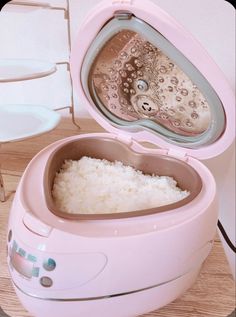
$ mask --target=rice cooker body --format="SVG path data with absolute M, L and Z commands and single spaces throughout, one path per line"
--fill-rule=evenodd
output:
M 132 1 L 103 1 L 90 14 L 82 25 L 72 52 L 71 63 L 73 80 L 77 91 L 91 114 L 109 133 L 81 135 L 58 141 L 40 152 L 30 163 L 21 180 L 13 203 L 9 221 L 8 250 L 8 262 L 15 290 L 25 308 L 35 316 L 63 317 L 67 315 L 71 317 L 86 316 L 120 317 L 137 316 L 165 305 L 179 296 L 193 284 L 204 261 L 211 250 L 216 228 L 218 212 L 215 181 L 209 170 L 196 159 L 216 156 L 230 145 L 233 139 L 233 108 L 232 95 L 221 73 L 204 51 L 175 21 L 151 2 L 138 0 Z M 117 146 L 121 144 L 134 154 L 161 156 L 186 164 L 196 172 L 201 181 L 201 187 L 196 196 L 185 204 L 168 208 L 163 212 L 140 213 L 134 216 L 82 219 L 70 219 L 53 211 L 45 194 L 45 177 L 50 161 L 59 150 L 67 149 L 68 144 L 72 142 L 78 143 L 91 138 L 99 141 L 110 140 Z M 127 119 L 120 111 L 119 116 L 112 110 L 110 101 L 106 102 L 97 85 L 105 84 L 94 80 L 100 76 L 96 71 L 96 67 L 103 63 L 103 55 L 93 55 L 92 68 L 87 67 L 93 43 L 98 53 L 99 44 L 111 38 L 103 27 L 109 22 L 127 23 L 127 12 L 130 21 L 133 17 L 146 23 L 167 38 L 203 75 L 217 93 L 208 94 L 207 104 L 213 119 L 204 134 L 189 135 L 187 128 L 183 131 L 170 127 L 170 123 L 156 122 L 157 117 L 146 116 L 151 104 L 145 105 L 147 94 L 142 92 L 132 97 L 130 91 L 126 99 L 132 103 L 136 112 L 136 119 L 126 124 Z M 141 145 L 141 141 L 154 143 L 163 149 L 148 149 Z M 140 87 L 145 90 L 150 82 L 141 78 L 133 78 L 139 80 Z M 193 77 L 200 82 L 202 78 L 194 69 Z M 212 113 L 212 101 L 216 102 L 217 111 Z M 130 33 L 121 33 L 125 40 L 130 39 Z M 151 107 L 152 116 L 158 116 L 155 107 Z M 124 63 L 121 70 L 121 75 L 124 67 L 134 67 Z M 223 120 L 218 131 L 216 123 Z M 141 35 L 149 37 L 149 32 L 143 34 L 140 28 Z M 184 64 L 188 75 L 189 64 Z M 129 82 L 121 80 L 121 86 Z M 153 95 L 148 95 L 149 101 L 153 99 Z M 116 26 L 111 37 L 116 35 Z M 165 107 L 160 101 L 159 108 Z M 137 41 L 138 35 L 132 33 Z M 90 86 L 89 77 L 94 84 Z M 132 25 L 131 32 L 136 32 Z M 190 53 L 189 46 L 194 48 Z M 208 83 L 203 90 L 209 88 Z
M 98 139 L 110 138 L 116 141 L 117 135 L 107 134 L 82 135 L 58 141 L 42 151 L 31 161 L 24 174 L 20 183 L 13 203 L 9 221 L 8 254 L 8 262 L 13 283 L 17 294 L 25 308 L 35 316 L 78 316 L 78 311 L 84 316 L 115 316 L 119 317 L 136 316 L 161 307 L 178 297 L 193 284 L 204 261 L 212 248 L 218 214 L 215 184 L 213 177 L 206 167 L 197 160 L 189 157 L 188 164 L 197 171 L 202 181 L 202 187 L 198 196 L 184 206 L 167 211 L 146 216 L 126 217 L 122 219 L 76 221 L 56 216 L 47 206 L 42 186 L 46 168 L 49 157 L 59 148 L 72 142 L 94 137 Z M 132 146 L 135 151 L 143 151 L 142 146 L 134 141 Z M 163 155 L 175 158 L 162 150 L 153 150 L 156 155 Z

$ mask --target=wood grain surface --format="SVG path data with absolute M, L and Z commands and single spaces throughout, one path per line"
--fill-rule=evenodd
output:
M 65 137 L 82 133 L 87 133 L 103 131 L 93 120 L 85 119 L 80 121 L 81 127 L 80 131 L 72 124 L 70 119 L 63 119 L 58 128 L 46 135 L 15 143 L 10 143 L 3 145 L 0 149 L 0 161 L 2 166 L 4 182 L 6 187 L 7 200 L 4 204 L 0 202 L 0 306 L 6 314 L 12 317 L 32 317 L 21 305 L 16 296 L 12 287 L 6 263 L 6 234 L 8 217 L 10 208 L 18 182 L 22 173 L 32 157 L 42 148 L 55 141 Z M 212 252 L 204 264 L 201 272 L 194 286 L 189 290 L 180 298 L 160 310 L 147 314 L 141 317 L 225 317 L 230 315 L 235 307 L 235 284 L 230 273 L 229 269 L 220 240 L 217 236 Z M 4 316 L 0 309 L 0 317 Z

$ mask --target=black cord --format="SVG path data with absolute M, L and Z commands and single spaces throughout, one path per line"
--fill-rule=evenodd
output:
M 0 306 L 0 317 L 11 317 L 5 313 Z
M 236 309 L 228 316 L 229 317 L 236 317 Z
M 219 219 L 218 222 L 218 227 L 220 231 L 226 242 L 233 252 L 236 253 L 236 248 L 231 241 L 226 232 Z
M 11 1 L 7 0 L 9 1 L 4 0 L 6 1 L 2 1 L 4 2 L 0 4 L 0 12 L 1 10 L 5 4 L 6 4 Z M 1 314 L 0 316 L 1 317 Z

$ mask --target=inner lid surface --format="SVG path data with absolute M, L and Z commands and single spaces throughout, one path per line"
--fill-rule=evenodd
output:
M 90 47 L 84 60 L 81 76 L 83 87 L 88 98 L 107 119 L 114 125 L 130 130 L 148 129 L 157 132 L 171 141 L 189 147 L 194 147 L 212 143 L 223 133 L 225 126 L 225 115 L 220 99 L 207 81 L 195 67 L 167 40 L 159 33 L 150 26 L 141 20 L 128 15 L 127 19 L 120 20 L 118 15 L 107 24 L 100 32 Z

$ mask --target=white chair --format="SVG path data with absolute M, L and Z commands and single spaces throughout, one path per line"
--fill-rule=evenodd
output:
M 60 120 L 60 115 L 56 112 L 41 106 L 29 105 L 14 105 L 4 105 L 0 106 L 0 146 L 8 142 L 15 142 L 36 136 L 50 131 L 56 127 Z M 0 83 L 8 83 L 17 81 L 28 80 L 39 78 L 53 74 L 57 69 L 57 65 L 65 64 L 70 73 L 70 65 L 68 61 L 62 61 L 55 64 L 44 61 L 29 60 L 23 59 L 5 59 L 0 61 Z M 20 6 L 28 6 L 37 9 L 60 10 L 64 10 L 64 17 L 67 22 L 68 44 L 69 52 L 71 49 L 71 43 L 70 39 L 71 35 L 70 25 L 69 2 L 68 0 L 51 0 L 52 4 L 46 1 L 39 2 L 36 0 L 29 1 L 19 0 L 8 2 L 7 5 Z M 63 106 L 56 109 L 55 110 L 69 109 L 72 116 L 72 122 L 79 128 L 80 128 L 75 119 L 74 110 L 74 98 L 72 86 L 72 79 L 70 75 L 71 87 L 71 104 L 68 106 Z M 6 198 L 2 174 L 1 173 L 1 163 L 0 166 L 0 201 L 4 202 Z
M 6 83 L 18 81 L 29 80 L 44 77 L 53 74 L 57 69 L 56 64 L 51 63 L 46 61 L 37 60 L 19 59 L 0 59 L 0 83 Z
M 5 143 L 18 141 L 33 137 L 50 131 L 58 125 L 61 117 L 59 113 L 42 106 L 32 105 L 11 105 L 0 105 L 0 147 Z M 0 60 L 0 83 L 10 82 L 22 80 L 29 80 L 43 77 L 51 74 L 56 71 L 56 65 L 44 61 L 28 60 Z M 1 171 L 1 163 L 0 166 L 0 201 L 4 202 L 6 198 L 2 174 Z
M 16 105 L 0 106 L 0 148 L 5 143 L 9 142 L 13 142 L 23 140 L 48 132 L 55 128 L 58 124 L 60 120 L 61 116 L 58 112 L 53 111 L 41 106 Z M 6 198 L 2 174 L 1 171 L 1 163 L 0 166 L 0 201 L 4 202 Z
M 69 0 L 16 0 L 12 0 L 5 5 L 3 9 L 6 11 L 12 7 L 27 7 L 33 10 L 37 10 L 41 9 L 46 10 L 64 11 L 64 19 L 66 20 L 67 32 L 67 38 L 68 42 L 67 43 L 69 52 L 71 52 L 71 37 L 70 14 L 70 5 Z M 81 129 L 75 118 L 74 95 L 71 75 L 70 70 L 70 64 L 68 60 L 64 60 L 56 63 L 56 65 L 66 65 L 70 75 L 71 92 L 70 105 L 63 106 L 53 109 L 57 111 L 60 110 L 69 109 L 72 119 L 73 124 L 79 129 Z

